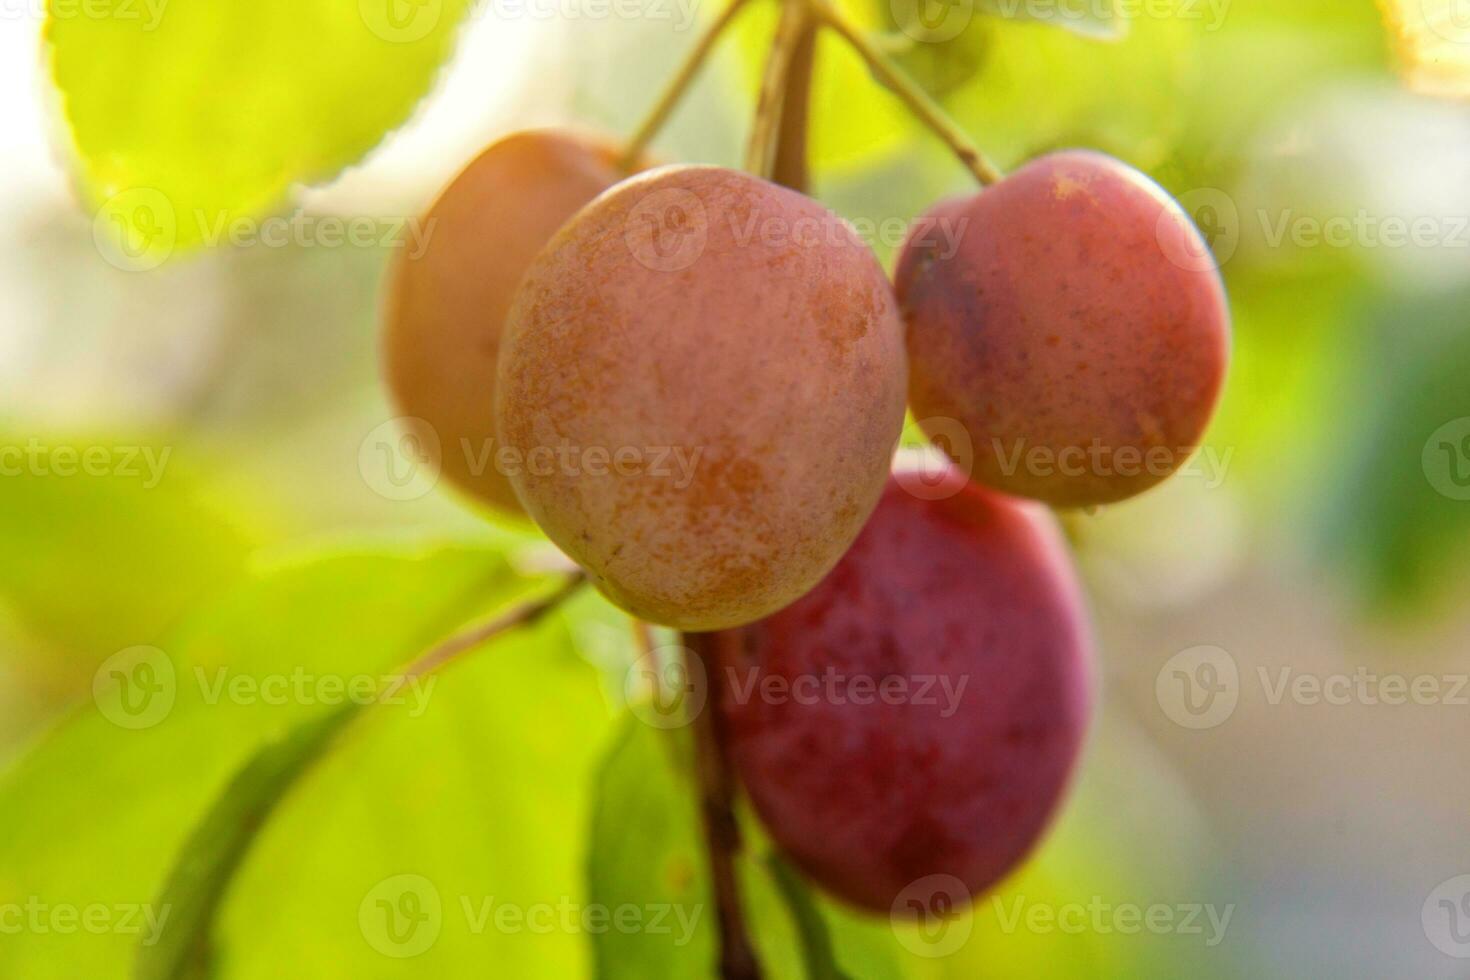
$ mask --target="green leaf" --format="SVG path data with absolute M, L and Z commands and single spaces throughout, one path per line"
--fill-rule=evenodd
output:
M 576 656 L 565 618 L 557 615 L 456 662 L 443 673 L 423 711 L 392 709 L 366 712 L 284 800 L 241 866 L 217 920 L 215 946 L 222 980 L 279 980 L 282 962 L 298 976 L 398 977 L 481 975 L 489 965 L 508 976 L 561 978 L 589 973 L 584 872 L 593 775 L 614 721 L 593 669 Z
M 598 771 L 588 870 L 589 901 L 608 910 L 626 906 L 658 907 L 671 925 L 671 932 L 610 930 L 592 937 L 597 976 L 603 980 L 622 978 L 705 978 L 713 974 L 715 961 L 714 911 L 708 884 L 692 773 L 692 748 L 685 729 L 658 730 L 628 715 L 617 740 Z
M 1105 150 L 1146 169 L 1165 158 L 1191 119 L 1190 98 L 1194 90 L 1209 81 L 1201 78 L 1196 66 L 1201 39 L 1198 22 L 1178 17 L 1150 17 L 1135 21 L 1124 44 L 1096 44 L 1071 32 L 1038 30 L 1017 21 L 991 19 L 980 25 L 976 43 L 984 43 L 986 56 L 978 74 L 947 101 L 952 112 L 992 157 L 1011 164 L 1060 147 L 1087 146 Z
M 352 703 L 299 725 L 279 741 L 264 746 L 233 778 L 183 847 L 156 906 L 177 910 L 156 944 L 140 946 L 138 980 L 186 980 L 213 974 L 212 934 L 215 915 L 235 873 L 245 859 L 256 836 L 286 794 L 313 763 L 331 747 L 334 739 L 368 703 Z M 405 688 L 413 674 L 400 674 L 404 683 L 384 689 L 391 695 Z M 505 632 L 531 627 L 528 622 Z M 565 598 L 568 594 L 559 590 L 554 595 Z M 502 633 L 486 642 L 502 639 Z
M 280 740 L 264 746 L 234 777 L 185 844 L 156 905 L 173 910 L 156 943 L 140 946 L 136 980 L 186 980 L 210 976 L 211 955 L 209 937 L 214 916 L 235 872 L 247 854 L 255 836 L 283 796 L 340 731 L 361 709 L 362 705 L 350 704 L 302 723 Z
M 811 980 L 850 980 L 839 967 L 835 959 L 830 931 L 805 883 L 782 857 L 773 853 L 768 858 L 766 863 L 798 928 L 807 977 Z
M 107 909 L 116 927 L 67 933 L 43 929 L 6 936 L 0 947 L 0 975 L 61 980 L 82 976 L 103 980 L 129 976 L 138 943 L 155 942 L 173 912 L 154 905 L 173 858 L 232 775 L 268 741 L 346 700 L 342 692 L 320 682 L 377 679 L 465 621 L 536 586 L 512 571 L 503 555 L 474 547 L 351 550 L 279 561 L 257 570 L 163 641 L 99 672 L 96 696 L 0 778 L 0 904 Z M 269 697 L 266 682 L 285 678 L 287 697 Z M 305 696 L 295 695 L 297 675 L 306 679 Z M 118 677 L 152 684 L 123 688 Z
M 1470 293 L 1463 289 L 1446 293 L 1384 296 L 1361 315 L 1370 332 L 1358 377 L 1349 384 L 1356 397 L 1341 405 L 1336 430 L 1360 434 L 1356 444 L 1335 458 L 1339 469 L 1323 476 L 1321 486 L 1332 488 L 1321 524 L 1325 556 L 1372 600 L 1386 610 L 1417 613 L 1444 599 L 1465 579 L 1466 545 L 1470 543 L 1470 367 L 1470 337 L 1464 330 L 1464 312 Z
M 259 531 L 238 515 L 251 513 L 242 502 L 224 501 L 171 440 L 97 434 L 46 437 L 22 434 L 13 427 L 0 437 L 0 459 L 14 466 L 0 481 L 0 539 L 6 543 L 5 561 L 0 562 L 0 597 L 29 628 L 59 650 L 75 655 L 71 670 L 90 672 L 102 659 L 127 646 L 157 642 L 191 606 L 239 576 Z
M 668 928 L 622 932 L 614 930 L 592 937 L 598 978 L 706 979 L 716 973 L 716 912 L 710 887 L 688 728 L 660 729 L 628 716 L 598 773 L 588 863 L 589 901 L 601 908 L 635 907 L 664 915 Z M 896 980 L 902 974 L 894 958 L 896 944 L 885 920 L 876 923 L 836 909 L 827 901 L 813 899 L 797 879 L 781 880 L 775 872 L 761 830 L 753 821 L 745 821 L 743 849 L 736 862 L 748 932 L 766 976 L 776 980 L 860 975 L 873 980 Z M 822 939 L 827 929 L 837 942 Z M 854 959 L 841 958 L 849 950 Z
M 896 61 L 933 95 L 944 96 L 974 78 L 985 66 L 997 37 L 986 29 L 986 18 L 1035 22 L 1061 28 L 1085 39 L 1115 41 L 1127 36 L 1130 27 L 1111 0 L 1097 0 L 1087 3 L 1036 3 L 1029 0 L 876 0 L 879 23 L 886 29 L 886 41 Z
M 112 16 L 62 15 L 54 2 L 47 23 L 54 80 L 61 93 L 83 187 L 97 214 L 98 234 L 121 251 L 114 257 L 143 267 L 154 266 L 174 250 L 206 242 L 238 219 L 253 219 L 280 207 L 293 184 L 325 180 L 361 157 L 407 117 L 435 79 L 472 0 L 220 0 L 207 4 L 143 0 L 133 5 L 111 5 Z

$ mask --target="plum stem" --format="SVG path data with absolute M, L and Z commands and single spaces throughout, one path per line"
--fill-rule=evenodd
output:
M 796 56 L 811 16 L 806 0 L 785 0 L 765 68 L 745 158 L 745 170 L 764 178 L 772 178 L 777 157 L 776 147 L 781 128 L 788 83 Z
M 695 765 L 719 930 L 719 974 L 722 980 L 760 980 L 762 972 L 746 926 L 735 865 L 742 844 L 740 830 L 733 810 L 735 790 L 718 715 L 718 701 L 720 694 L 717 650 L 735 634 L 727 633 L 691 633 L 684 636 L 689 677 L 704 677 L 707 693 L 702 705 L 696 703 L 690 721 L 695 744 Z
M 731 0 L 701 34 L 645 119 L 629 140 L 618 161 L 618 167 L 626 173 L 639 169 L 644 152 L 667 120 L 707 60 L 717 42 L 739 13 L 747 4 L 749 0 Z
M 808 126 L 818 22 L 813 17 L 806 17 L 794 46 L 780 116 L 772 175 L 775 182 L 802 193 L 807 193 L 809 179 L 808 154 Z
M 873 75 L 900 99 L 914 115 L 943 141 L 984 187 L 1003 179 L 1003 173 L 987 159 L 937 101 L 910 77 L 859 28 L 852 23 L 825 0 L 807 0 L 816 16 L 845 40 L 864 61 Z

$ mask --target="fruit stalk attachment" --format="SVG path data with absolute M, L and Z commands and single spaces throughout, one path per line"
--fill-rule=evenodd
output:
M 743 844 L 734 811 L 734 781 L 719 728 L 717 701 L 720 696 L 717 645 L 729 642 L 739 634 L 723 632 L 719 633 L 689 633 L 684 635 L 687 663 L 686 677 L 705 677 L 707 697 L 695 707 L 690 723 L 695 744 L 695 763 L 719 932 L 719 976 L 724 980 L 760 980 L 762 972 L 746 928 L 735 864 Z
M 773 178 L 777 154 L 777 140 L 781 132 L 788 85 L 796 56 L 808 31 L 811 13 L 805 0 L 785 0 L 765 69 L 743 169 L 762 177 Z
M 801 193 L 807 193 L 809 181 L 808 158 L 808 122 L 818 26 L 816 19 L 808 17 L 794 46 L 782 105 L 773 166 L 773 181 Z
M 658 100 L 642 124 L 629 140 L 618 161 L 618 166 L 627 173 L 638 168 L 644 152 L 670 115 L 707 60 L 717 42 L 739 13 L 747 4 L 749 0 L 730 0 L 724 10 L 708 25 L 666 86 Z

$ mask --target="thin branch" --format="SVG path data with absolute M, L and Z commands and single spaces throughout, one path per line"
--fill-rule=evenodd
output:
M 746 5 L 749 0 L 731 0 L 725 8 L 697 39 L 694 46 L 667 85 L 647 117 L 629 141 L 619 160 L 619 168 L 628 173 L 638 168 L 643 155 L 707 60 L 716 43 L 737 15 Z
M 562 584 L 550 594 L 515 606 L 480 624 L 448 638 L 412 662 L 401 672 L 400 681 L 435 671 L 459 655 L 472 649 L 503 633 L 519 627 L 531 625 L 554 610 L 580 588 L 586 581 L 585 573 L 579 570 L 566 576 Z
M 794 58 L 810 16 L 806 0 L 785 0 L 765 68 L 745 160 L 745 170 L 762 177 L 772 178 L 776 154 L 775 150 L 787 85 Z
M 734 785 L 724 748 L 717 710 L 720 693 L 717 653 L 721 644 L 729 642 L 733 633 L 686 633 L 684 638 L 690 663 L 689 676 L 699 676 L 694 660 L 702 667 L 707 691 L 702 708 L 690 719 L 694 736 L 697 778 L 719 929 L 719 974 L 722 980 L 760 980 L 762 973 L 745 921 L 735 863 L 743 844 L 734 813 Z
M 890 59 L 864 31 L 851 23 L 826 0 L 807 0 L 822 20 L 843 38 L 866 63 L 874 75 L 887 87 L 927 126 L 945 143 L 982 185 L 988 186 L 1002 179 L 1003 175 L 970 141 L 959 126 L 931 96 Z

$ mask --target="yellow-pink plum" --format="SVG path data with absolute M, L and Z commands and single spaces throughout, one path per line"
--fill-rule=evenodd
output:
M 511 311 L 500 360 L 497 406 L 500 439 L 526 463 L 510 477 L 523 506 L 552 540 L 584 567 L 608 598 L 645 620 L 695 632 L 739 625 L 776 611 L 812 588 L 850 546 L 880 496 L 903 419 L 907 367 L 895 298 L 873 254 L 846 223 L 807 196 L 743 173 L 704 165 L 651 170 L 603 194 L 558 233 L 529 270 Z
M 521 514 L 520 506 L 496 456 L 493 413 L 496 364 L 506 315 L 517 285 L 539 250 L 578 209 L 624 176 L 615 165 L 617 151 L 611 144 L 580 133 L 557 130 L 518 131 L 486 148 L 443 191 L 421 222 L 426 241 L 421 253 L 405 250 L 397 257 L 388 304 L 382 352 L 387 383 L 400 412 L 425 421 L 439 437 L 442 472 L 460 489 L 504 512 Z

